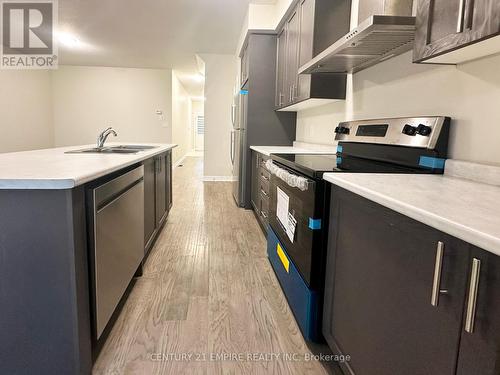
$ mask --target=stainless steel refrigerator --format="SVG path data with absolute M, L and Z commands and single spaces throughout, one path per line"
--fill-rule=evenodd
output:
M 245 185 L 242 180 L 246 173 L 246 154 L 245 150 L 246 140 L 246 104 L 248 91 L 236 87 L 233 98 L 233 102 L 231 110 L 231 118 L 233 128 L 231 132 L 231 155 L 233 182 L 233 196 L 237 205 L 241 207 L 245 206 L 244 198 L 245 196 Z

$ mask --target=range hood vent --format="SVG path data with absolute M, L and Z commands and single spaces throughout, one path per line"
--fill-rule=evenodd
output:
M 370 17 L 353 30 L 325 50 L 299 69 L 299 74 L 328 73 L 354 73 L 412 49 L 415 35 L 415 17 L 405 16 L 374 15 Z

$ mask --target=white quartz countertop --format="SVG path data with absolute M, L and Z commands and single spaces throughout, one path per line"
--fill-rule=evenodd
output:
M 301 147 L 285 146 L 250 146 L 251 149 L 256 151 L 267 156 L 278 153 L 301 154 L 335 154 L 337 151 L 327 151 L 319 149 L 310 149 Z
M 326 173 L 323 178 L 332 183 L 391 209 L 490 252 L 500 256 L 500 187 L 442 175 L 419 175 L 373 174 Z
M 106 146 L 110 146 L 122 144 L 145 145 L 157 146 L 155 148 L 138 152 L 134 154 L 65 153 L 70 151 L 95 147 L 95 145 L 76 146 L 0 154 L 0 189 L 6 190 L 11 189 L 69 189 L 80 185 L 139 162 L 176 147 L 174 144 L 144 144 L 122 142 L 120 143 L 107 143 Z

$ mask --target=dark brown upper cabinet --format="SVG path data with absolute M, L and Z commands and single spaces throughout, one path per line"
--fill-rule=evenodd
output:
M 322 74 L 302 76 L 298 74 L 299 67 L 311 59 L 349 31 L 350 19 L 351 0 L 300 0 L 284 23 L 278 34 L 276 85 L 276 109 L 283 111 L 296 111 L 332 101 L 345 99 L 346 79 L 346 74 Z
M 498 38 L 491 38 L 500 34 L 500 0 L 418 0 L 416 25 L 417 29 L 415 39 L 413 61 L 417 62 L 449 64 L 457 64 L 500 52 Z
M 277 58 L 276 81 L 276 91 L 275 106 L 276 108 L 280 107 L 285 104 L 286 80 L 286 63 L 285 65 L 286 57 L 286 39 L 287 35 L 286 30 L 286 26 L 278 33 L 277 44 Z
M 241 88 L 243 88 L 246 84 L 249 78 L 249 60 L 248 47 L 245 47 L 242 52 L 241 55 L 241 74 L 240 78 Z

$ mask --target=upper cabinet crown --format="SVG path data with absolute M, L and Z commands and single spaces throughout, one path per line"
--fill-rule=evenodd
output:
M 499 36 L 500 32 L 500 0 L 419 0 L 417 11 L 417 26 L 414 50 L 414 62 L 442 63 L 455 64 L 475 59 L 495 53 L 500 52 Z
M 284 23 L 278 34 L 276 85 L 276 94 L 275 105 L 278 110 L 294 111 L 337 99 L 345 99 L 346 74 L 323 74 L 308 76 L 298 74 L 299 67 L 307 62 L 332 43 L 349 31 L 351 0 L 300 0 Z

